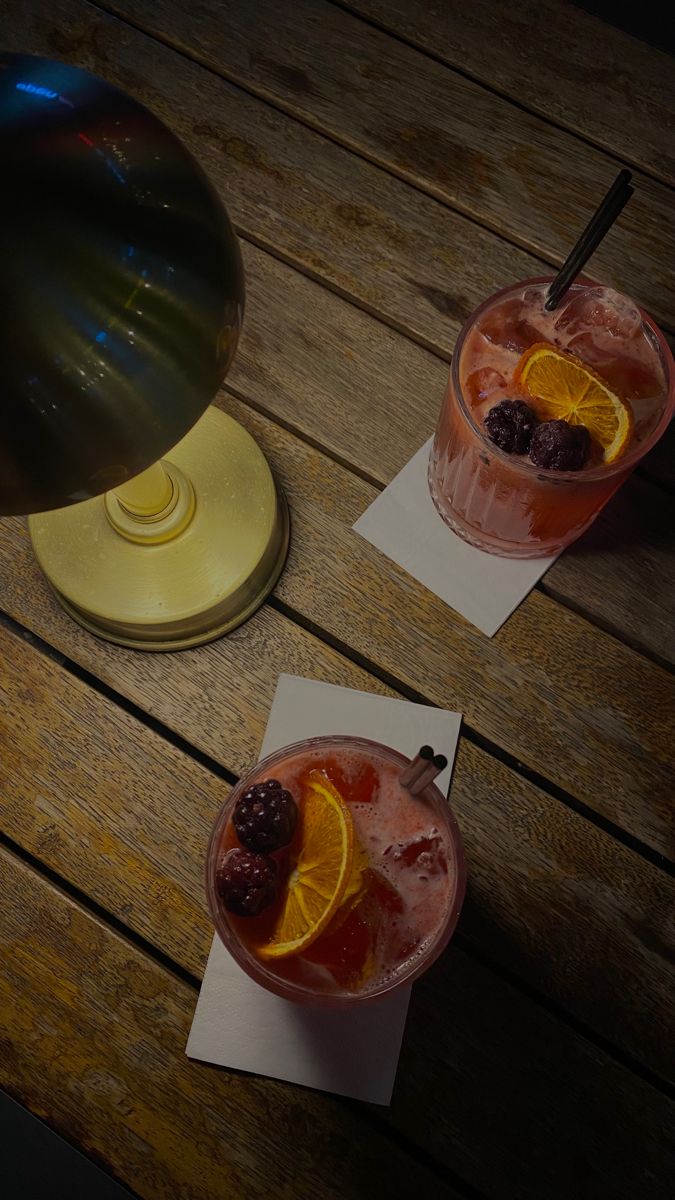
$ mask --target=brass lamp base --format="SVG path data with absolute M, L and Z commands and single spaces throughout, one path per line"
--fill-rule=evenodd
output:
M 241 425 L 212 406 L 167 457 L 164 484 L 168 499 L 159 515 L 140 515 L 141 508 L 127 509 L 123 489 L 108 495 L 29 518 L 29 527 L 37 560 L 65 610 L 90 632 L 112 642 L 136 649 L 162 651 L 189 648 L 219 637 L 249 618 L 272 590 L 284 565 L 289 543 L 289 521 L 287 504 L 257 443 Z

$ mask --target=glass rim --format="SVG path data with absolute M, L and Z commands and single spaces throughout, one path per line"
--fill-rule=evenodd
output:
M 451 360 L 450 377 L 457 404 L 463 419 L 489 453 L 508 465 L 510 470 L 519 472 L 526 476 L 557 482 L 573 482 L 577 484 L 600 481 L 630 470 L 653 448 L 667 428 L 675 411 L 675 360 L 664 335 L 655 322 L 643 308 L 623 293 L 618 293 L 635 305 L 641 316 L 644 324 L 655 338 L 664 370 L 666 390 L 663 412 L 648 438 L 638 443 L 629 453 L 622 456 L 614 462 L 576 471 L 561 471 L 539 467 L 509 454 L 494 443 L 476 422 L 466 401 L 460 383 L 460 359 L 466 338 L 480 316 L 500 298 L 530 285 L 550 283 L 555 276 L 547 275 L 526 278 L 499 289 L 474 309 L 464 323 L 457 338 Z M 610 287 L 585 277 L 579 277 L 571 286 Z
M 445 918 L 422 956 L 407 972 L 362 994 L 355 992 L 322 993 L 278 977 L 246 948 L 225 916 L 217 899 L 215 879 L 219 848 L 234 806 L 254 776 L 295 754 L 323 746 L 356 746 L 396 761 L 403 769 L 411 760 L 391 746 L 357 735 L 334 734 L 310 737 L 284 746 L 262 758 L 236 782 L 217 813 L 209 839 L 205 868 L 206 895 L 210 914 L 217 934 L 226 949 L 242 969 L 257 983 L 275 994 L 310 1007 L 338 1008 L 377 1001 L 402 986 L 411 984 L 425 972 L 446 948 L 456 927 L 466 891 L 466 865 L 461 831 L 448 800 L 433 781 L 421 794 L 432 801 L 435 812 L 445 822 L 455 870 L 454 885 L 451 889 Z

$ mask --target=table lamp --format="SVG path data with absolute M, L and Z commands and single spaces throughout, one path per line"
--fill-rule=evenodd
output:
M 239 248 L 225 210 L 207 177 L 177 137 L 150 111 L 113 86 L 77 68 L 31 56 L 0 54 L 0 137 L 3 219 L 0 223 L 0 514 L 30 514 L 29 528 L 37 559 L 64 609 L 94 634 L 136 649 L 167 650 L 197 645 L 230 630 L 251 615 L 274 586 L 286 559 L 289 528 L 287 506 L 261 450 L 246 429 L 210 404 L 234 356 L 243 316 L 244 284 Z

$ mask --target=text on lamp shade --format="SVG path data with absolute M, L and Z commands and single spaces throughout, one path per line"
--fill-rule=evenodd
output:
M 16 83 L 16 89 L 47 98 L 52 99 L 57 98 L 58 93 L 41 86 L 26 82 L 20 82 Z

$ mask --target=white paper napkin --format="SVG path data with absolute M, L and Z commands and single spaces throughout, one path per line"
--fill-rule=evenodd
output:
M 388 998 L 348 1010 L 311 1009 L 273 995 L 254 982 L 233 960 L 216 935 L 213 942 L 187 1046 L 186 1055 L 225 1066 L 290 1081 L 376 1103 L 390 1103 L 411 989 L 404 987 Z M 411 757 L 426 742 L 448 757 L 448 767 L 436 780 L 443 791 L 448 789 L 461 721 L 459 714 L 282 674 L 277 687 L 262 748 L 261 757 L 304 737 L 334 734 L 358 735 L 380 741 Z
M 535 559 L 508 559 L 484 552 L 471 546 L 450 530 L 436 510 L 430 495 L 427 480 L 428 459 L 433 439 L 429 439 L 354 524 L 354 530 L 394 561 L 482 632 L 492 637 L 558 556 Z

